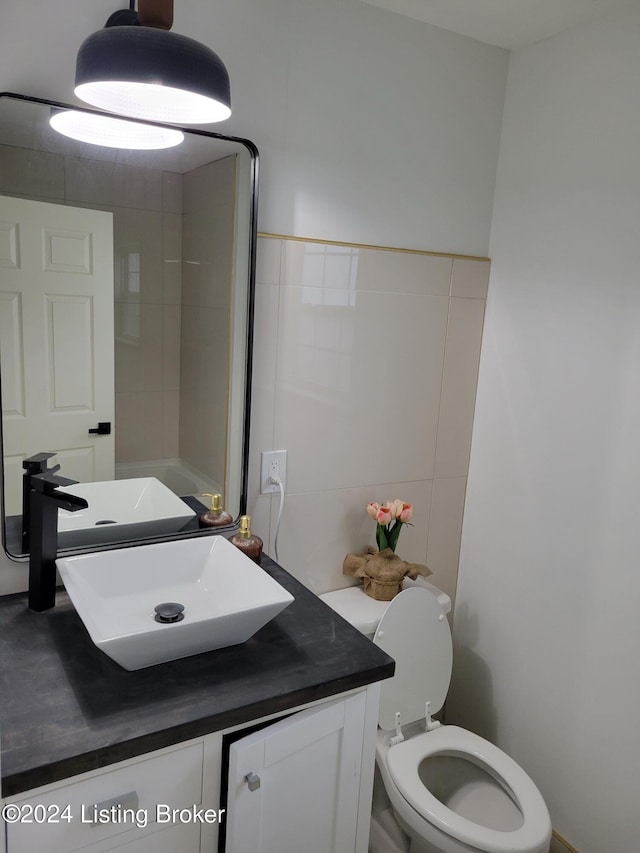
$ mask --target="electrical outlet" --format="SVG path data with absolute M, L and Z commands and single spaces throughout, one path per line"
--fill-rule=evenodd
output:
M 286 485 L 286 472 L 287 450 L 278 450 L 280 451 L 262 452 L 261 457 L 261 494 L 268 494 L 280 491 L 279 484 L 270 482 L 271 477 L 279 477 L 283 484 Z

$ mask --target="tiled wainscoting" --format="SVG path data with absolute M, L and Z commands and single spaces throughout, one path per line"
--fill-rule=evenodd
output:
M 374 524 L 365 512 L 367 502 L 401 498 L 414 504 L 413 526 L 403 529 L 397 551 L 405 559 L 428 564 L 435 582 L 454 597 L 489 267 L 486 259 L 357 246 L 261 235 L 258 246 L 249 510 L 271 556 L 280 496 L 260 496 L 260 451 L 283 449 L 288 451 L 286 499 L 279 537 L 279 560 L 284 566 L 318 594 L 352 583 L 341 574 L 344 556 L 375 543 Z

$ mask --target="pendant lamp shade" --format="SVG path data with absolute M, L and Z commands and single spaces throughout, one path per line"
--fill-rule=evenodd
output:
M 82 100 L 98 108 L 125 116 L 174 124 L 200 124 L 220 121 L 230 117 L 230 85 L 227 70 L 217 54 L 197 41 L 169 31 L 147 27 L 127 25 L 123 26 L 109 26 L 89 36 L 81 45 L 77 55 L 75 94 Z

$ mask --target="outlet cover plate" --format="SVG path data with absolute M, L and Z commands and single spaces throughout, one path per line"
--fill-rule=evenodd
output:
M 274 466 L 276 467 L 278 475 L 285 486 L 286 484 L 286 472 L 287 450 L 277 450 L 279 451 L 261 452 L 261 494 L 268 494 L 281 491 L 277 483 L 270 483 L 269 480 Z

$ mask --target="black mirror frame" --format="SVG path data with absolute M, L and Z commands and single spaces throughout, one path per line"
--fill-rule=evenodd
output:
M 204 130 L 135 119 L 138 123 L 154 126 L 169 127 L 181 131 L 185 134 L 204 137 L 242 145 L 250 154 L 250 184 L 251 190 L 249 214 L 249 241 L 248 264 L 244 399 L 241 480 L 239 507 L 239 516 L 246 515 L 248 486 L 253 354 L 253 338 L 255 310 L 255 284 L 257 240 L 259 163 L 259 150 L 251 140 Z M 90 546 L 64 549 L 64 553 L 68 554 L 117 549 L 179 539 L 214 535 L 225 531 L 232 533 L 238 526 L 237 520 L 227 528 L 208 528 L 185 532 Z M 41 98 L 2 91 L 0 98 L 46 106 L 56 109 L 70 110 L 99 115 L 109 115 L 100 111 Z M 28 555 L 14 555 L 7 551 L 4 499 L 2 499 L 2 544 L 5 555 L 12 560 L 20 562 L 28 560 Z M 0 488 L 4 489 L 4 457 L 0 461 Z M 3 433 L 2 420 L 0 417 L 0 447 L 3 447 Z M 0 401 L 2 388 L 0 371 Z

